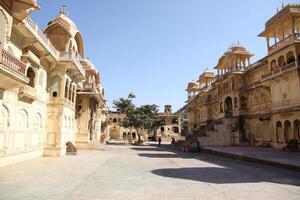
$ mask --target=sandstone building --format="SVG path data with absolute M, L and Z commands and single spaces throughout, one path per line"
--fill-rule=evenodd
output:
M 250 65 L 250 58 L 254 55 L 239 43 L 232 45 L 219 59 L 215 68 L 217 75 L 212 71 L 206 70 L 202 73 L 197 81 L 190 82 L 187 87 L 188 97 L 187 103 L 188 107 L 187 111 L 189 120 L 189 131 L 190 137 L 195 138 L 202 146 L 227 145 L 238 145 L 242 143 L 259 146 L 271 146 L 275 148 L 281 148 L 287 144 L 291 139 L 296 139 L 300 141 L 300 68 L 300 4 L 289 4 L 283 8 L 270 19 L 266 22 L 264 31 L 258 35 L 266 38 L 267 44 L 268 54 L 264 57 Z
M 155 138 L 160 137 L 162 137 L 163 140 L 170 140 L 173 138 L 179 139 L 181 135 L 181 119 L 180 115 L 172 112 L 172 106 L 170 105 L 165 105 L 164 111 L 163 113 L 159 113 L 158 116 L 160 119 L 162 123 L 162 124 L 156 131 Z
M 80 148 L 87 148 L 90 143 L 98 142 L 104 121 L 102 111 L 105 106 L 104 91 L 100 83 L 100 75 L 91 62 L 85 58 L 83 38 L 73 21 L 69 18 L 65 7 L 60 11 L 59 15 L 49 22 L 45 30 L 41 31 L 36 23 L 27 15 L 39 7 L 36 0 L 1 0 L 0 5 L 0 166 L 40 156 L 58 156 L 66 154 L 66 143 L 70 142 Z

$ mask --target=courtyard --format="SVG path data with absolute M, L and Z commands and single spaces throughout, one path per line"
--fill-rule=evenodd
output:
M 300 173 L 292 171 L 241 161 L 228 159 L 200 153 L 187 153 L 171 151 L 167 145 L 159 147 L 152 143 L 144 146 L 120 145 L 103 145 L 97 150 L 80 150 L 76 156 L 52 157 L 44 157 L 0 168 L 0 199 L 7 200 L 57 200 L 61 199 L 84 200 L 109 199 L 205 199 L 296 199 L 300 199 Z

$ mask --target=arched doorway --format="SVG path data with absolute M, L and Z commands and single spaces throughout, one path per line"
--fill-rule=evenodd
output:
M 297 139 L 299 143 L 300 139 L 300 120 L 295 120 L 294 123 L 294 127 L 293 125 L 294 131 L 294 139 Z
M 110 138 L 113 139 L 119 139 L 120 136 L 119 131 L 118 129 L 113 127 L 113 128 L 110 129 Z
M 1 111 L 0 112 L 0 153 L 4 150 L 5 146 L 7 130 L 9 125 L 9 114 L 8 109 L 4 106 L 3 106 Z
M 172 130 L 174 133 L 179 133 L 179 128 L 177 127 L 173 127 Z
M 282 127 L 282 123 L 279 121 L 277 121 L 276 124 L 276 140 L 278 143 L 282 143 L 283 141 Z
M 287 64 L 289 64 L 295 62 L 295 58 L 293 52 L 291 51 L 287 53 Z
M 284 122 L 284 139 L 285 143 L 287 143 L 291 140 L 293 136 L 292 135 L 292 129 L 291 122 L 287 120 L 287 121 Z
M 125 140 L 127 137 L 126 132 L 123 132 L 123 139 Z
M 132 136 L 133 140 L 137 139 L 136 138 L 136 133 L 134 132 L 133 131 Z
M 232 117 L 232 113 L 233 107 L 232 98 L 228 96 L 227 98 L 226 96 L 225 103 L 225 118 L 228 118 Z

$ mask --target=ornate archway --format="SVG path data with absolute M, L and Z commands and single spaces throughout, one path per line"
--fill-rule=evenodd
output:
M 229 95 L 227 98 L 226 96 L 224 108 L 225 112 L 225 118 L 229 118 L 232 117 L 233 107 L 232 99 Z

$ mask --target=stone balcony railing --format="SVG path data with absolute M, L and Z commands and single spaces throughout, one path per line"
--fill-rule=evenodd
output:
M 273 78 L 287 71 L 292 70 L 297 68 L 296 63 L 297 62 L 294 62 L 290 63 L 286 65 L 276 69 L 267 73 L 262 75 L 261 80 L 262 78 L 262 81 L 272 78 Z M 298 61 L 298 66 L 300 66 L 300 61 Z
M 26 75 L 26 64 L 24 63 L 20 60 L 12 55 L 7 51 L 3 49 L 2 49 L 0 57 L 0 63 L 4 65 L 14 72 L 24 76 Z
M 46 36 L 39 28 L 37 24 L 28 16 L 23 21 L 28 30 L 34 35 L 47 50 L 56 58 L 57 58 L 58 54 L 58 52 L 54 47 L 47 37 Z
M 73 102 L 65 98 L 57 97 L 49 97 L 49 101 L 48 102 L 49 104 L 62 105 L 68 105 L 72 107 L 76 106 L 75 105 Z
M 272 54 L 282 48 L 288 45 L 293 43 L 295 41 L 299 41 L 300 39 L 300 33 L 293 33 L 295 34 L 291 34 L 284 38 L 278 42 L 274 44 L 268 48 L 268 54 Z
M 299 106 L 300 104 L 299 100 L 295 99 L 285 99 L 277 102 L 273 102 L 272 105 L 272 109 L 277 109 L 289 107 L 295 106 Z
M 84 82 L 83 85 L 83 89 L 86 90 L 90 91 L 94 91 L 96 87 L 94 83 L 90 83 Z
M 60 59 L 61 61 L 74 62 L 76 66 L 78 71 L 84 76 L 85 75 L 85 71 L 80 62 L 80 57 L 75 55 L 73 52 L 60 52 Z

